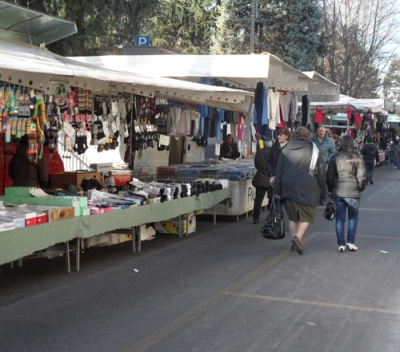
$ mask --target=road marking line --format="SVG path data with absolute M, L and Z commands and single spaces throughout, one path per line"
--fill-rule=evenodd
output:
M 222 300 L 226 298 L 226 292 L 233 292 L 239 289 L 249 282 L 257 277 L 266 270 L 278 263 L 293 253 L 288 250 L 286 250 L 246 274 L 241 278 L 225 288 L 215 295 L 206 300 L 197 306 L 178 317 L 168 324 L 156 331 L 152 333 L 130 348 L 125 351 L 128 352 L 144 352 L 161 341 L 179 328 L 183 326 Z M 315 233 L 307 234 L 304 243 L 307 243 L 322 233 L 316 231 Z
M 229 296 L 233 296 L 245 298 L 251 298 L 263 300 L 273 301 L 280 302 L 293 303 L 307 305 L 318 306 L 330 308 L 335 308 L 361 311 L 370 312 L 374 312 L 395 315 L 400 315 L 400 311 L 397 311 L 386 309 L 375 308 L 358 306 L 347 305 L 331 303 L 317 302 L 302 300 L 285 298 L 281 297 L 266 296 L 241 293 L 225 292 L 225 295 Z

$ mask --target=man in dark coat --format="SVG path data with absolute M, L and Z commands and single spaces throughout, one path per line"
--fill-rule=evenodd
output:
M 27 135 L 24 135 L 21 139 L 16 151 L 16 152 L 11 159 L 9 165 L 9 175 L 13 180 L 13 186 L 45 188 L 49 180 L 48 169 L 44 159 L 37 159 L 36 162 L 29 159 L 28 156 L 29 139 Z
M 318 205 L 321 188 L 325 183 L 326 176 L 325 163 L 323 157 L 316 146 L 310 140 L 310 131 L 305 127 L 299 127 L 292 135 L 290 140 L 287 145 L 282 151 L 278 161 L 274 189 L 274 193 L 277 198 L 284 199 L 286 203 L 286 209 L 289 221 L 289 226 L 292 238 L 292 250 L 294 250 L 299 254 L 303 254 L 302 238 L 310 223 L 314 223 L 315 219 L 315 207 Z

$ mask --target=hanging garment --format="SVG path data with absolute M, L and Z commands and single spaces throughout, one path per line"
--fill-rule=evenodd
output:
M 269 115 L 269 119 L 268 126 L 270 130 L 275 130 L 277 122 L 279 122 L 280 118 L 279 103 L 280 95 L 278 91 L 274 91 L 273 89 L 269 89 L 268 92 L 268 97 Z
M 302 96 L 302 112 L 301 125 L 306 127 L 309 121 L 309 101 L 307 95 L 303 95 L 305 96 Z
M 262 116 L 264 100 L 264 89 L 263 82 L 258 82 L 256 88 L 255 92 L 254 105 L 254 110 L 256 118 L 255 118 L 254 122 L 257 126 L 257 130 L 261 129 L 262 123 Z
M 282 115 L 283 120 L 286 122 L 288 121 L 290 113 L 290 110 L 293 93 L 291 92 L 284 91 L 280 91 L 279 101 Z
M 323 123 L 324 121 L 324 116 L 323 109 L 319 108 L 316 109 L 315 118 L 315 123 Z
M 244 138 L 244 130 L 246 123 L 245 119 L 245 115 L 241 113 L 240 113 L 238 118 L 237 131 L 237 139 L 238 141 L 242 141 Z

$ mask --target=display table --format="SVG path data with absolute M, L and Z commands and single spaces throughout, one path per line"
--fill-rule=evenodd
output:
M 255 192 L 255 188 L 252 184 L 252 179 L 244 179 L 246 180 L 234 181 L 229 181 L 229 187 L 231 190 L 231 200 L 230 204 L 219 204 L 213 209 L 205 210 L 204 214 L 213 214 L 227 216 L 236 216 L 239 221 L 239 215 L 246 214 L 253 210 L 254 206 Z M 267 206 L 268 202 L 268 198 L 266 193 L 262 203 L 263 207 Z
M 229 188 L 217 191 L 201 194 L 197 197 L 193 196 L 174 200 L 162 203 L 149 204 L 135 208 L 114 211 L 109 213 L 78 217 L 71 219 L 47 223 L 40 225 L 29 227 L 21 228 L 0 233 L 0 265 L 20 259 L 37 251 L 45 249 L 59 243 L 67 242 L 77 238 L 87 238 L 113 230 L 138 226 L 149 223 L 163 221 L 198 210 L 210 208 L 224 200 L 231 197 Z

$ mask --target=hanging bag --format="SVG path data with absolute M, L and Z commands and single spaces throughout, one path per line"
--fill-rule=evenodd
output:
M 323 217 L 327 220 L 332 221 L 336 216 L 336 211 L 335 206 L 332 200 L 333 199 L 330 199 L 327 204 L 323 213 Z
M 271 207 L 266 219 L 262 225 L 261 230 L 262 236 L 267 239 L 275 239 L 273 240 L 283 239 L 285 236 L 285 229 L 284 214 L 282 208 L 280 199 L 277 199 L 274 195 L 271 202 Z

